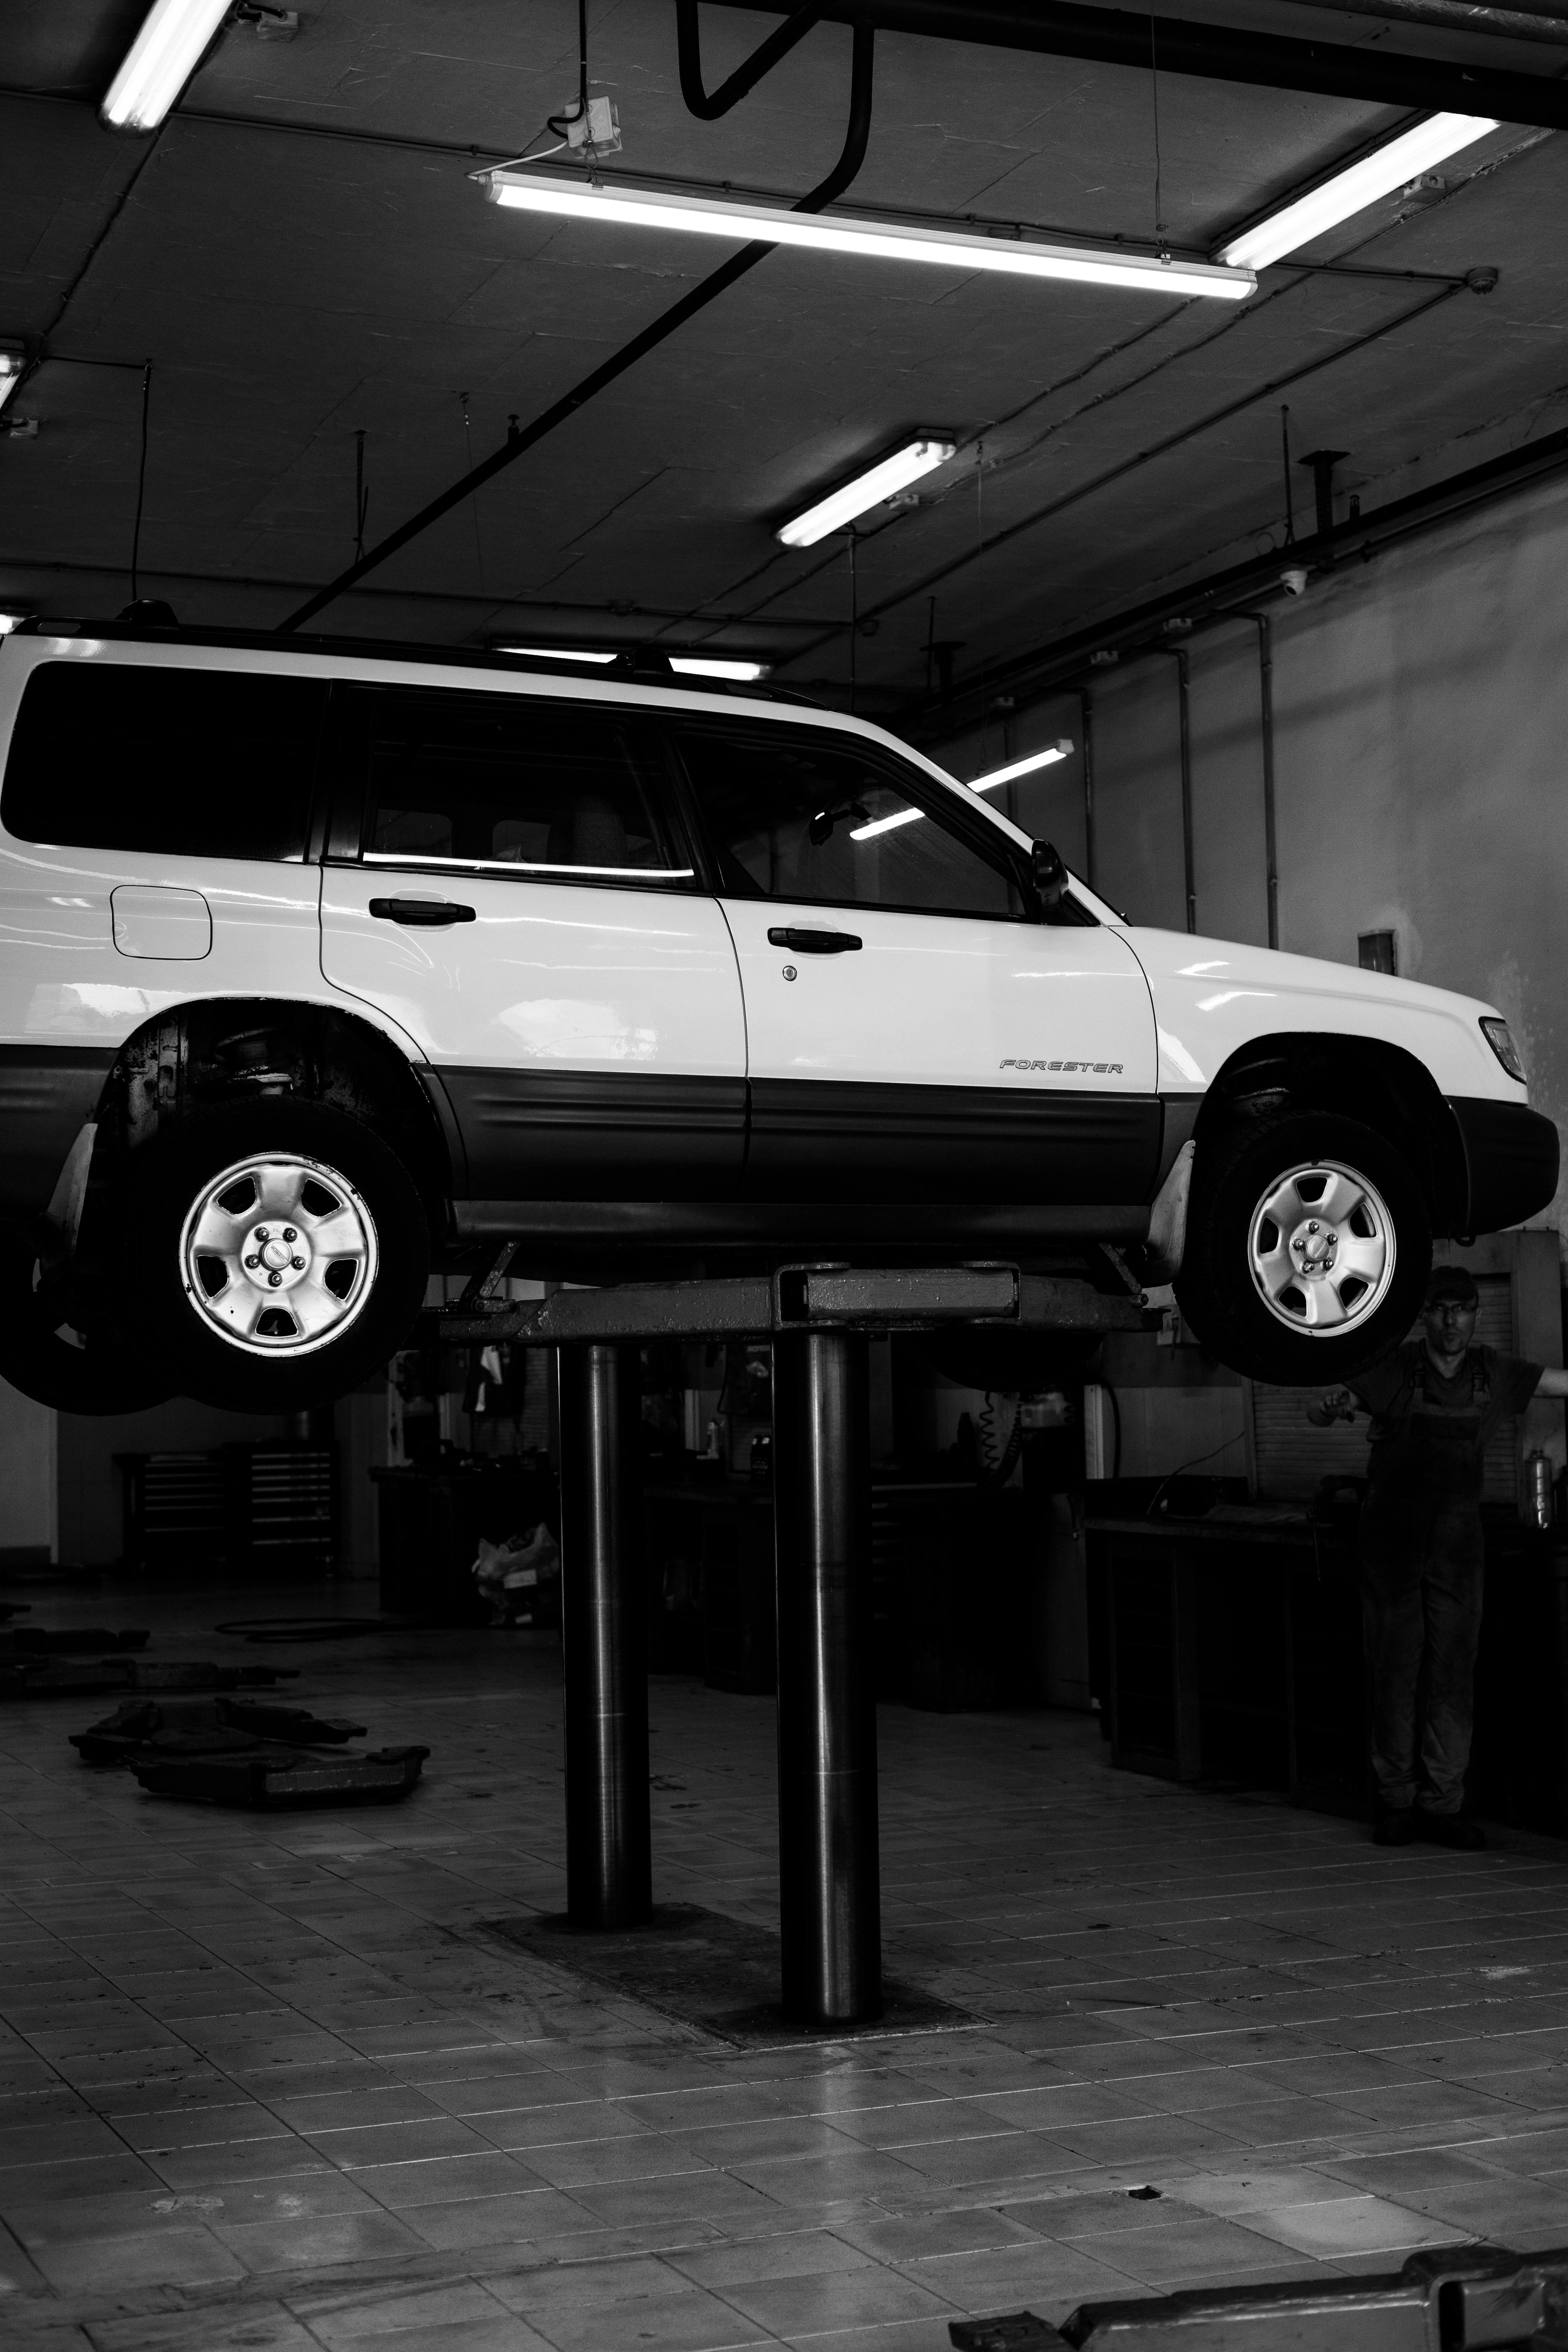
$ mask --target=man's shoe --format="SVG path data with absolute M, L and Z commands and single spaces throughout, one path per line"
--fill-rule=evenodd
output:
M 1487 1844 L 1486 1835 L 1479 1823 L 1464 1812 L 1436 1813 L 1416 1808 L 1415 1832 L 1430 1842 L 1458 1851 L 1472 1852 L 1484 1849 Z
M 1402 1846 L 1413 1843 L 1417 1833 L 1415 1808 L 1411 1806 L 1398 1808 L 1378 1805 L 1373 1833 L 1373 1842 L 1381 1846 Z

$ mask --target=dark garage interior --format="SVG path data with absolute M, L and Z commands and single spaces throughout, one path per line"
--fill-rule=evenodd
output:
M 0 52 L 0 2335 L 39 2352 L 894 2352 L 1556 2345 L 1568 2272 L 1568 1381 L 1557 1131 L 1568 1118 L 1565 933 L 1568 5 L 1448 0 L 830 0 L 10 1 Z

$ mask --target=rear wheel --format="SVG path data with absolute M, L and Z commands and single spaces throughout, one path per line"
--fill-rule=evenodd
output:
M 1377 1131 L 1338 1115 L 1287 1111 L 1247 1123 L 1198 1149 L 1178 1295 L 1184 1312 L 1203 1340 L 1235 1370 L 1279 1384 L 1332 1384 L 1360 1370 L 1405 1338 L 1420 1307 L 1432 1260 L 1430 1225 L 1420 1186 L 1404 1158 Z
M 0 1237 L 0 1377 L 37 1402 L 68 1413 L 100 1416 L 135 1412 L 164 1402 L 175 1390 L 150 1322 L 132 1301 L 116 1303 L 110 1285 L 80 1265 L 55 1273 L 45 1267 L 32 1244 L 12 1234 Z M 119 1303 L 131 1307 L 128 1317 L 118 1313 Z
M 428 1229 L 416 1189 L 396 1157 L 360 1121 L 318 1105 L 268 1098 L 196 1115 L 169 1130 L 139 1158 L 134 1182 L 134 1223 L 147 1254 L 151 1308 L 168 1358 L 183 1389 L 231 1409 L 278 1412 L 329 1400 L 363 1381 L 398 1348 L 422 1302 L 428 1264 Z

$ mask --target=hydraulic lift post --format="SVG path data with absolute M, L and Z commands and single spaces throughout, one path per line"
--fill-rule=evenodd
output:
M 568 1919 L 575 1928 L 618 1929 L 644 1923 L 651 1912 L 651 1879 L 646 1614 L 640 1475 L 640 1355 L 636 1345 L 590 1343 L 558 1348 L 561 1438 L 562 1601 L 564 1682 Z
M 445 1345 L 496 1340 L 555 1349 L 559 1367 L 569 1923 L 605 1931 L 646 1923 L 651 1912 L 646 1631 L 640 1465 L 640 1342 L 673 1339 L 771 1339 L 773 1348 L 774 1510 L 777 1568 L 779 1806 L 783 2002 L 787 2016 L 810 2027 L 846 2028 L 881 2013 L 876 1735 L 871 1639 L 867 1334 L 966 1325 L 1086 1333 L 1151 1328 L 1154 1319 L 1124 1268 L 1120 1291 L 994 1261 L 959 1266 L 790 1265 L 767 1275 L 579 1287 L 500 1307 L 481 1297 L 428 1318 Z
M 881 2012 L 881 1979 L 876 1726 L 871 1651 L 870 1533 L 867 1343 L 851 1331 L 817 1331 L 775 1336 L 773 1342 L 773 1456 L 777 1601 L 777 1741 L 783 2007 L 790 2019 L 812 2026 L 848 2026 Z

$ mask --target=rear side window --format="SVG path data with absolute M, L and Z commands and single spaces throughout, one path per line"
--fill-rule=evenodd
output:
M 694 869 L 673 836 L 661 802 L 662 760 L 658 740 L 645 714 L 589 703 L 551 703 L 536 698 L 395 688 L 354 689 L 350 706 L 363 779 L 359 852 L 365 864 L 479 866 L 538 880 L 691 884 Z
M 33 672 L 23 693 L 0 796 L 0 823 L 13 838 L 55 845 L 266 861 L 300 860 L 305 854 L 317 747 L 328 694 L 324 680 L 172 667 L 70 661 L 44 663 Z

